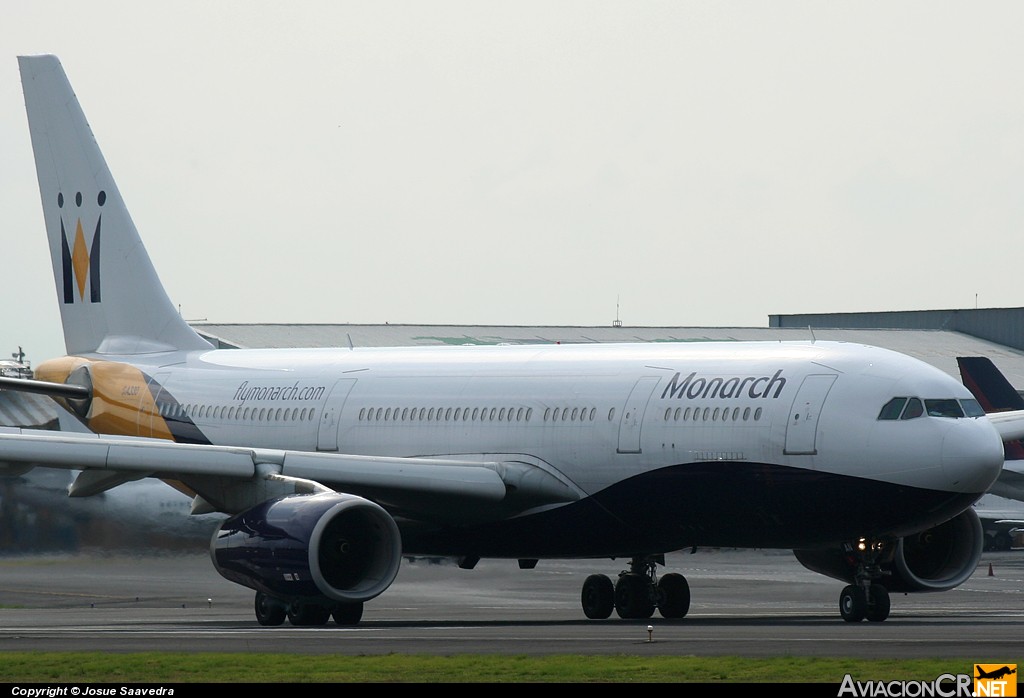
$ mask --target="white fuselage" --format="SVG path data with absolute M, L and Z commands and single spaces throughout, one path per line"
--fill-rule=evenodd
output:
M 809 497 L 869 497 L 875 534 L 893 532 L 878 507 L 895 505 L 910 492 L 936 497 L 935 510 L 909 527 L 933 525 L 965 508 L 988 488 L 1002 463 L 1001 440 L 985 418 L 922 417 L 908 420 L 879 420 L 880 409 L 894 397 L 970 400 L 967 389 L 934 367 L 895 352 L 841 342 L 572 345 L 316 350 L 218 350 L 132 361 L 146 376 L 157 413 L 142 413 L 141 435 L 161 420 L 176 440 L 227 445 L 368 455 L 516 459 L 559 479 L 581 499 L 609 497 L 602 507 L 614 515 L 617 487 L 637 486 L 651 505 L 651 524 L 672 528 L 680 520 L 679 540 L 759 543 L 758 518 L 765 543 L 799 520 L 813 526 L 816 509 L 824 520 L 852 502 L 802 501 Z M 700 517 L 711 503 L 746 523 L 726 530 L 702 526 Z
M 879 422 L 878 411 L 891 397 L 972 398 L 964 387 L 932 366 L 889 351 L 852 344 L 771 342 L 676 345 L 595 345 L 327 350 L 223 350 L 191 354 L 186 364 L 148 368 L 162 390 L 182 407 L 172 418 L 187 418 L 213 443 L 287 449 L 412 456 L 482 453 L 525 453 L 540 458 L 590 495 L 628 476 L 668 465 L 699 461 L 755 461 L 949 491 L 978 492 L 986 488 L 992 471 L 958 472 L 955 447 L 944 440 L 976 437 L 998 444 L 994 431 L 981 420 L 929 419 Z

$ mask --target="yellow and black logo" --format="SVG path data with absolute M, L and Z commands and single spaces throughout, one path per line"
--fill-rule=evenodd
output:
M 974 664 L 974 695 L 980 698 L 983 697 L 996 696 L 1000 697 L 1017 696 L 1017 664 Z
M 86 298 L 85 291 L 88 280 L 90 302 L 98 304 L 101 300 L 100 266 L 101 215 L 97 217 L 95 229 L 91 243 L 87 245 L 84 234 L 81 215 L 76 216 L 75 230 L 73 242 L 69 242 L 63 212 L 65 201 L 63 193 L 58 193 L 57 200 L 58 206 L 62 211 L 60 215 L 61 231 L 63 286 L 63 302 L 68 305 L 76 302 L 76 287 L 78 300 L 84 302 Z M 107 199 L 104 191 L 100 191 L 97 196 L 97 203 L 101 208 Z M 81 192 L 77 192 L 74 198 L 76 208 L 81 209 L 83 200 Z

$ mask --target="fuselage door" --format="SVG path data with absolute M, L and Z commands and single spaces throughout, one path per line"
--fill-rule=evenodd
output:
M 655 387 L 660 379 L 656 377 L 643 377 L 638 380 L 632 389 L 621 414 L 619 429 L 617 453 L 641 453 L 641 431 L 644 414 L 649 400 Z
M 356 379 L 339 379 L 333 386 L 321 412 L 319 424 L 317 451 L 338 451 L 338 435 L 340 419 L 344 404 L 352 388 L 356 382 Z
M 792 404 L 786 431 L 785 454 L 792 455 L 812 455 L 817 453 L 816 444 L 816 434 L 819 417 L 826 398 L 837 376 L 833 374 L 816 374 L 805 377 Z

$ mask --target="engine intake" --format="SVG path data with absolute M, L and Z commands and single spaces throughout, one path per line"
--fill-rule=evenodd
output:
M 361 497 L 340 493 L 324 493 L 313 495 L 293 495 L 268 501 L 226 520 L 214 534 L 211 544 L 211 554 L 216 570 L 228 580 L 284 600 L 317 600 L 325 597 L 334 602 L 352 603 L 370 600 L 386 590 L 397 576 L 401 558 L 401 537 L 396 522 L 382 507 Z
M 892 592 L 918 592 L 945 591 L 959 586 L 975 572 L 983 550 L 983 528 L 974 509 L 968 509 L 947 522 L 912 536 L 899 539 L 889 555 L 878 560 L 885 576 L 877 580 Z M 837 546 L 833 548 L 793 551 L 797 559 L 806 569 L 849 583 L 854 583 L 859 559 Z

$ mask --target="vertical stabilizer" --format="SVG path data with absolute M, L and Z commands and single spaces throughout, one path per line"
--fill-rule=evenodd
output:
M 96 353 L 115 354 L 153 353 L 181 349 L 207 349 L 211 347 L 181 318 L 163 289 L 59 60 L 51 55 L 18 57 L 52 265 L 68 354 Z
M 956 357 L 963 382 L 976 398 L 986 412 L 996 412 L 1008 410 L 1024 410 L 1024 399 L 988 357 Z

